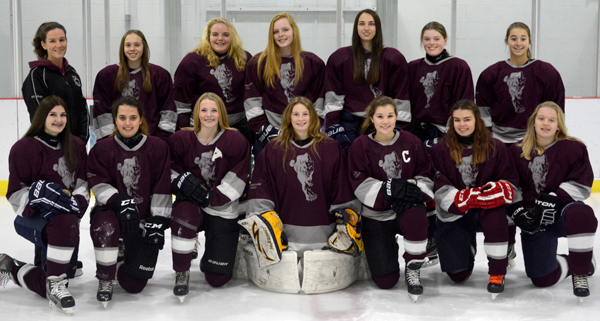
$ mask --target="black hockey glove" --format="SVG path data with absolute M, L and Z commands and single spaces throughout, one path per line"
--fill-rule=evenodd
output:
M 412 179 L 408 180 L 401 178 L 391 178 L 382 184 L 381 191 L 385 199 L 389 202 L 394 203 L 399 202 L 403 202 L 411 204 L 419 203 L 423 202 L 421 189 L 416 185 L 416 180 Z
M 178 176 L 175 181 L 176 187 L 182 194 L 195 204 L 201 207 L 207 207 L 212 201 L 212 193 L 211 189 L 200 180 L 196 177 L 190 172 L 185 172 Z
M 36 210 L 39 211 L 41 216 L 47 220 L 51 220 L 55 215 L 67 214 L 71 213 L 71 196 L 69 190 L 63 190 L 59 184 L 39 180 L 34 182 L 29 189 L 29 205 Z M 77 207 L 77 213 L 78 211 L 78 205 Z
M 336 124 L 331 126 L 326 129 L 326 134 L 331 138 L 339 142 L 342 148 L 343 152 L 347 155 L 351 144 L 351 140 L 350 139 L 346 133 L 345 129 L 342 125 L 338 124 Z
M 540 224 L 543 228 L 553 224 L 555 220 L 556 215 L 560 212 L 562 202 L 561 198 L 554 193 L 549 193 L 541 192 L 538 197 L 535 201 L 535 208 L 536 216 L 540 216 Z
M 540 225 L 541 217 L 537 213 L 537 211 L 530 211 L 526 209 L 522 206 L 514 206 L 509 209 L 510 216 L 513 220 L 516 226 L 517 226 L 524 232 L 530 234 L 534 234 L 541 231 Z
M 264 145 L 265 145 L 273 139 L 277 137 L 279 134 L 279 132 L 276 128 L 271 125 L 263 125 L 256 134 L 257 136 L 258 141 Z
M 157 216 L 153 216 L 145 220 L 142 230 L 142 238 L 148 249 L 152 251 L 162 250 L 164 245 L 164 232 L 169 226 L 169 219 L 163 217 Z
M 139 229 L 139 212 L 134 198 L 126 193 L 120 193 L 115 195 L 112 199 L 111 203 L 111 207 L 117 215 L 122 235 L 134 233 Z

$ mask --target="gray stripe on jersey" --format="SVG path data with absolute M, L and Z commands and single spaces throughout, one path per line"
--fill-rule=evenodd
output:
M 362 205 L 359 200 L 356 199 L 342 204 L 332 204 L 329 209 L 330 214 L 333 210 L 338 209 L 344 209 L 348 208 L 351 209 L 357 213 L 360 213 Z
M 244 107 L 247 119 L 249 120 L 264 114 L 264 111 L 262 105 L 262 97 L 252 97 L 254 98 L 249 98 L 244 101 Z
M 190 113 L 192 110 L 192 104 L 188 103 L 184 103 L 176 100 L 174 101 L 176 106 L 177 114 L 188 113 Z
M 154 194 L 151 196 L 150 211 L 153 216 L 159 216 L 167 218 L 171 218 L 172 204 L 172 200 L 173 196 L 170 194 Z
M 480 106 L 479 108 L 482 120 L 484 121 L 484 125 L 487 127 L 492 127 L 493 123 L 492 124 L 491 112 L 491 108 L 489 107 L 484 107 Z
M 319 98 L 313 103 L 317 113 L 320 118 L 325 118 L 324 105 L 324 100 L 323 98 Z
M 282 120 L 282 115 L 268 110 L 265 110 L 265 112 L 268 122 L 278 128 L 282 127 L 281 126 Z
M 421 176 L 415 176 L 414 179 L 417 180 L 417 185 L 421 190 L 424 193 L 433 199 L 434 197 L 433 189 L 434 185 L 433 181 L 429 178 Z
M 239 201 L 236 200 L 225 204 L 221 206 L 213 207 L 211 206 L 201 209 L 205 212 L 211 215 L 221 217 L 225 219 L 236 219 L 238 216 Z
M 516 143 L 522 139 L 526 133 L 526 129 L 521 129 L 506 127 L 498 126 L 494 123 L 492 129 L 493 137 L 501 141 L 506 144 Z
M 437 216 L 442 222 L 451 222 L 455 221 L 459 219 L 464 216 L 452 214 L 447 211 L 453 203 L 454 205 L 454 199 L 458 191 L 455 187 L 449 185 L 445 185 L 436 191 L 435 197 Z
M 231 172 L 227 172 L 222 179 L 220 184 L 216 187 L 219 191 L 233 201 L 239 199 L 244 190 L 246 183 L 242 180 L 237 177 L 235 173 Z
M 173 170 L 171 170 L 171 182 L 172 182 L 181 174 Z
M 243 119 L 245 118 L 245 112 L 241 112 L 237 113 L 233 113 L 233 114 L 228 113 L 227 118 L 228 116 L 228 122 L 229 126 L 235 125 Z
M 14 211 L 17 215 L 22 216 L 22 214 L 25 208 L 29 201 L 28 194 L 29 196 L 29 187 L 25 187 L 15 192 L 14 192 L 8 200 L 12 206 Z
M 93 119 L 92 124 L 93 122 L 94 134 L 97 140 L 107 137 L 112 134 L 115 128 L 113 123 L 112 114 L 108 113 L 104 113 Z
M 336 95 L 334 91 L 330 91 L 325 94 L 325 102 L 324 113 L 326 114 L 337 111 L 342 111 L 345 99 L 345 95 Z
M 113 196 L 113 195 L 118 193 L 118 190 L 112 186 L 103 182 L 92 187 L 92 192 L 95 196 L 97 205 L 106 205 L 109 198 Z
M 361 215 L 377 221 L 387 221 L 392 220 L 396 218 L 396 214 L 392 209 L 385 211 L 376 211 L 366 207 L 367 206 L 363 206 L 361 211 Z
M 165 110 L 160 112 L 160 120 L 158 126 L 158 128 L 162 129 L 162 130 L 167 132 L 174 133 L 176 129 L 177 115 L 175 112 L 169 110 Z
M 377 197 L 382 186 L 383 182 L 370 177 L 366 179 L 358 186 L 354 192 L 358 200 L 367 206 L 372 207 L 374 206 Z
M 583 201 L 589 198 L 591 194 L 591 187 L 583 185 L 579 183 L 572 181 L 567 181 L 569 182 L 564 182 L 559 185 L 559 188 L 564 190 L 567 193 L 576 201 Z
M 89 202 L 90 198 L 89 187 L 88 181 L 83 180 L 78 178 L 76 184 L 75 188 L 72 194 L 75 195 L 80 195 L 84 197 L 87 202 Z
M 249 216 L 257 215 L 270 211 L 274 210 L 274 204 L 271 200 L 265 199 L 256 198 L 254 199 L 248 199 L 247 213 L 246 217 L 251 217 Z
M 411 101 L 407 100 L 394 99 L 395 103 L 396 103 L 396 107 L 398 114 L 397 120 L 399 121 L 410 122 L 412 117 L 411 114 L 411 109 L 410 102 Z

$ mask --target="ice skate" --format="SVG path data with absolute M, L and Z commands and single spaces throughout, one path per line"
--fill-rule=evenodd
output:
M 412 301 L 416 303 L 420 295 L 423 294 L 423 288 L 421 284 L 420 277 L 420 270 L 423 265 L 428 262 L 428 256 L 423 259 L 414 259 L 407 263 L 405 269 L 405 278 L 407 286 L 408 294 Z
M 112 300 L 112 296 L 114 287 L 114 281 L 112 280 L 99 280 L 99 284 L 97 294 L 97 300 L 103 304 L 104 308 L 108 307 L 108 303 Z
M 508 264 L 507 268 L 509 269 L 513 269 L 516 265 L 515 259 L 516 257 L 516 252 L 514 248 L 514 244 L 510 244 L 509 243 L 507 252 Z
M 586 275 L 577 275 L 573 274 L 572 276 L 573 290 L 574 295 L 578 297 L 580 306 L 583 302 L 583 298 L 588 296 L 590 295 L 589 286 Z
M 487 288 L 488 292 L 491 293 L 492 297 L 492 301 L 494 301 L 498 295 L 504 291 L 504 283 L 505 275 L 490 275 L 490 277 Z
M 596 257 L 592 256 L 592 259 L 589 272 L 587 275 L 589 277 L 593 276 L 595 272 L 596 263 L 595 258 Z
M 433 266 L 439 263 L 439 260 L 437 248 L 434 238 L 428 238 L 428 240 L 426 250 L 428 261 L 422 265 L 423 268 Z
M 12 280 L 16 284 L 18 284 L 12 275 L 11 270 L 13 265 L 19 266 L 24 265 L 24 263 L 14 259 L 6 254 L 0 254 L 0 286 L 5 287 L 9 280 Z
M 185 303 L 184 302 L 186 296 L 189 292 L 189 288 L 190 270 L 183 272 L 177 272 L 176 274 L 175 281 L 175 285 L 173 291 L 174 295 L 178 297 L 181 303 Z
M 75 301 L 71 294 L 67 291 L 68 280 L 64 273 L 59 276 L 48 276 L 46 280 L 46 295 L 49 301 L 49 305 L 54 309 L 63 313 L 68 314 L 73 314 L 73 308 L 75 305 Z
M 196 236 L 195 246 L 194 249 L 192 253 L 192 260 L 194 260 L 198 258 L 198 253 L 200 245 L 200 242 L 198 238 L 198 233 Z

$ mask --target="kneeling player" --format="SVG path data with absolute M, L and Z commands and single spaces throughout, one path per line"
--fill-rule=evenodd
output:
M 202 95 L 196 103 L 193 111 L 194 123 L 194 130 L 182 130 L 171 136 L 168 141 L 171 153 L 171 165 L 174 193 L 177 197 L 173 209 L 171 225 L 172 237 L 173 265 L 176 275 L 174 294 L 183 302 L 189 290 L 190 266 L 196 242 L 196 236 L 199 231 L 204 231 L 206 239 L 205 251 L 200 264 L 200 269 L 204 272 L 206 281 L 213 287 L 220 287 L 232 278 L 240 227 L 237 223 L 239 199 L 247 185 L 247 179 L 249 167 L 249 143 L 238 131 L 229 127 L 225 105 L 219 96 L 209 92 Z
M 117 130 L 114 136 L 99 141 L 90 152 L 87 165 L 90 186 L 96 198 L 96 206 L 92 209 L 90 232 L 94 246 L 97 270 L 96 276 L 99 280 L 97 298 L 105 307 L 112 298 L 113 282 L 116 278 L 123 289 L 131 293 L 141 292 L 153 275 L 158 255 L 164 244 L 164 231 L 168 226 L 171 214 L 170 165 L 168 145 L 158 138 L 146 135 L 147 129 L 144 118 L 144 110 L 138 101 L 131 97 L 123 97 L 115 102 L 112 107 L 112 115 Z M 123 265 L 117 266 L 119 238 L 123 239 L 125 248 Z
M 350 182 L 357 198 L 362 202 L 363 226 L 362 234 L 364 242 L 366 256 L 373 280 L 379 288 L 388 289 L 396 285 L 400 276 L 398 257 L 398 245 L 395 234 L 402 234 L 404 239 L 405 278 L 409 295 L 414 302 L 424 292 L 420 280 L 420 269 L 427 261 L 427 232 L 429 224 L 424 203 L 433 199 L 433 172 L 429 157 L 421 141 L 409 132 L 394 130 L 398 114 L 394 99 L 382 96 L 372 101 L 367 109 L 362 131 L 363 135 L 355 140 L 349 151 L 349 164 Z
M 348 180 L 346 158 L 339 143 L 320 132 L 319 118 L 310 100 L 303 97 L 292 98 L 282 115 L 281 133 L 278 138 L 269 143 L 257 158 L 249 193 L 248 212 L 249 217 L 240 223 L 250 231 L 254 246 L 244 248 L 247 255 L 255 258 L 249 260 L 248 271 L 250 277 L 257 285 L 270 290 L 296 293 L 299 289 L 296 255 L 304 256 L 304 281 L 303 288 L 305 293 L 317 293 L 333 291 L 350 285 L 355 280 L 348 273 L 355 273 L 362 247 L 360 239 L 360 219 L 357 200 L 353 197 Z M 277 274 L 284 280 L 292 279 L 295 284 L 278 287 L 268 278 L 252 277 L 268 270 L 269 275 Z M 322 273 L 325 278 L 311 277 L 318 265 L 310 262 L 327 260 L 327 264 L 320 265 L 332 273 Z M 283 234 L 287 235 L 288 252 L 279 253 L 285 247 L 284 242 L 276 241 Z M 331 246 L 339 251 L 356 257 L 336 253 L 330 250 L 318 251 L 328 246 L 328 238 Z M 270 243 L 261 237 L 272 234 L 276 236 Z M 290 269 L 279 275 L 284 265 Z
M 521 240 L 526 272 L 535 286 L 542 287 L 551 286 L 572 274 L 573 292 L 581 300 L 590 294 L 587 278 L 594 273 L 593 258 L 594 237 L 598 222 L 591 207 L 582 202 L 590 196 L 593 174 L 586 146 L 581 141 L 568 135 L 563 113 L 559 106 L 552 102 L 544 102 L 538 106 L 528 121 L 527 132 L 522 142 L 511 146 L 510 150 L 517 166 L 524 200 L 510 207 L 509 213 L 517 226 L 521 229 Z M 561 237 L 566 237 L 569 251 L 568 255 L 557 255 L 557 239 Z

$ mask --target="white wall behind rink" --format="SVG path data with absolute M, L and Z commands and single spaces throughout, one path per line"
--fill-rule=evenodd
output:
M 570 135 L 574 136 L 582 140 L 587 146 L 594 173 L 595 180 L 600 180 L 600 98 L 571 98 L 566 100 L 566 120 Z M 7 181 L 9 176 L 8 165 L 8 157 L 11 147 L 19 138 L 23 136 L 29 126 L 29 116 L 23 99 L 0 99 L 0 108 L 3 112 L 0 118 L 0 131 L 3 133 L 0 136 L 0 161 L 0 181 Z M 92 100 L 88 100 L 88 104 L 91 104 Z

